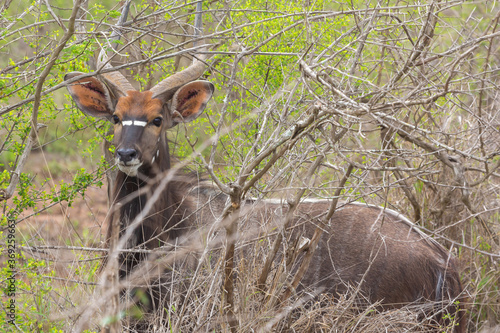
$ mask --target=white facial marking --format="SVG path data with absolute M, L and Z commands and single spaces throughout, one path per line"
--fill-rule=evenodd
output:
M 140 160 L 136 158 L 126 163 L 122 162 L 119 158 L 115 158 L 116 163 L 120 171 L 124 173 L 129 176 L 137 176 L 138 172 L 138 170 L 141 166 L 143 164 Z
M 127 121 L 122 121 L 122 125 L 125 126 L 136 126 L 145 127 L 147 124 L 148 123 L 144 121 L 134 120 L 125 120 Z
M 137 126 L 145 127 L 147 124 L 147 122 L 143 121 L 134 120 L 134 125 Z
M 121 171 L 129 176 L 133 176 L 133 177 L 137 176 L 139 167 L 143 164 L 141 163 L 140 163 L 132 165 L 125 165 L 121 163 L 119 163 L 117 164 L 120 171 Z
M 155 159 L 159 157 L 159 150 L 156 151 L 156 156 L 153 156 L 151 163 L 152 165 L 154 163 Z

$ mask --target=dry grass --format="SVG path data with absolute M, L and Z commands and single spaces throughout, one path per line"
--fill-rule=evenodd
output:
M 496 2 L 480 1 L 429 2 L 410 3 L 392 2 L 376 9 L 371 2 L 267 1 L 265 12 L 257 2 L 204 2 L 208 9 L 205 24 L 210 43 L 217 44 L 206 75 L 217 87 L 214 97 L 195 127 L 177 126 L 169 136 L 173 153 L 189 159 L 189 167 L 204 172 L 228 192 L 245 188 L 238 198 L 278 198 L 286 204 L 304 197 L 332 199 L 340 190 L 342 199 L 362 201 L 403 212 L 458 258 L 467 293 L 468 332 L 497 333 L 500 321 L 500 165 L 499 32 L 500 17 Z M 116 20 L 117 1 L 103 1 L 103 7 L 90 7 L 84 30 L 67 46 L 46 82 L 38 79 L 64 31 L 71 8 L 49 8 L 49 0 L 23 6 L 8 0 L 1 8 L 10 7 L 0 23 L 8 29 L 0 47 L 2 54 L 0 152 L 2 183 L 0 198 L 10 188 L 18 188 L 11 199 L 2 201 L 2 214 L 15 216 L 19 256 L 16 270 L 19 331 L 99 331 L 104 324 L 118 319 L 105 316 L 120 288 L 152 284 L 161 274 L 166 292 L 165 310 L 146 318 L 151 332 L 230 332 L 224 290 L 224 254 L 227 242 L 222 224 L 201 240 L 188 240 L 184 249 L 159 253 L 136 272 L 133 281 L 123 281 L 118 288 L 104 288 L 101 261 L 108 251 L 104 238 L 109 207 L 105 188 L 92 187 L 105 178 L 94 179 L 83 197 L 77 171 L 82 167 L 95 177 L 99 154 L 85 153 L 87 141 L 102 140 L 107 126 L 73 110 L 62 90 L 53 91 L 69 70 L 89 71 L 83 60 L 92 46 L 102 45 Z M 270 244 L 255 241 L 251 258 L 239 252 L 235 264 L 234 315 L 240 332 L 424 332 L 432 330 L 451 332 L 452 327 L 438 327 L 418 303 L 398 309 L 383 309 L 375 304 L 359 307 L 350 293 L 334 297 L 316 292 L 294 295 L 282 305 L 278 303 L 291 277 L 280 271 L 278 262 L 268 278 L 265 291 L 255 287 Z M 133 64 L 121 72 L 141 76 L 143 81 L 134 84 L 146 89 L 167 73 L 184 66 L 191 51 L 194 6 L 192 2 L 160 1 L 163 6 L 132 7 L 135 16 L 124 31 L 122 58 L 113 60 L 113 65 Z M 122 296 L 120 317 L 124 329 L 135 325 L 133 317 L 142 313 L 131 308 L 131 297 Z M 30 151 L 29 124 L 50 126 L 39 131 L 43 149 Z M 77 196 L 70 208 L 65 199 L 51 198 L 52 189 L 68 185 Z M 43 91 L 39 117 L 33 113 L 33 87 L 39 84 Z M 237 237 L 240 243 L 255 239 L 260 229 Z M 4 251 L 6 228 L 1 233 L 1 264 L 7 262 Z M 18 182 L 16 168 L 28 179 L 21 190 Z M 3 282 L 7 275 L 1 266 Z

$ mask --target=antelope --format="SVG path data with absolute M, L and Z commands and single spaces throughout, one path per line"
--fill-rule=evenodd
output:
M 407 218 L 392 210 L 354 202 L 341 204 L 327 224 L 315 251 L 310 266 L 297 290 L 317 290 L 334 295 L 345 293 L 351 286 L 358 287 L 369 302 L 380 302 L 385 307 L 399 307 L 413 302 L 433 301 L 457 318 L 456 332 L 465 332 L 465 319 L 462 304 L 452 303 L 460 300 L 463 290 L 455 258 L 441 245 L 418 230 Z M 148 91 L 136 91 L 123 75 L 116 71 L 93 77 L 75 79 L 83 73 L 73 72 L 66 74 L 67 88 L 77 107 L 86 115 L 109 120 L 114 124 L 115 161 L 118 167 L 112 197 L 114 205 L 121 204 L 118 210 L 121 234 L 141 212 L 157 185 L 151 182 L 172 168 L 166 131 L 178 124 L 194 120 L 203 112 L 214 91 L 213 83 L 197 80 L 205 70 L 203 62 L 196 62 L 190 67 L 162 81 Z M 163 190 L 139 228 L 135 230 L 130 248 L 142 246 L 151 249 L 170 243 L 193 231 L 195 225 L 212 225 L 227 197 L 211 189 L 200 187 L 190 177 L 178 175 Z M 296 206 L 291 227 L 295 236 L 308 240 L 316 228 L 316 222 L 329 208 L 329 200 L 305 201 Z M 252 209 L 242 210 L 242 216 L 256 224 L 279 225 L 288 209 L 286 205 L 270 200 L 259 201 L 248 199 L 243 203 Z M 125 279 L 144 258 L 138 255 L 121 257 L 120 277 Z M 150 296 L 155 307 L 161 308 L 152 292 Z M 110 226 L 107 231 L 109 239 L 112 231 Z M 196 210 L 205 204 L 207 209 Z M 307 246 L 301 246 L 304 252 L 308 251 Z M 244 253 L 252 255 L 251 248 Z M 208 199 L 219 196 L 215 201 Z

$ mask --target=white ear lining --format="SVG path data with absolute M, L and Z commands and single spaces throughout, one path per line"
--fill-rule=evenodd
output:
M 81 80 L 73 82 L 66 86 L 70 94 L 80 110 L 85 114 L 93 117 L 110 119 L 116 103 L 116 99 L 112 97 L 108 87 L 104 81 L 99 79 L 99 77 L 88 77 Z M 107 106 L 106 110 L 102 110 L 102 102 L 100 107 L 93 107 L 92 105 L 96 106 L 96 104 L 87 102 L 82 104 L 82 99 L 86 99 L 81 90 L 88 89 L 87 85 L 94 86 L 91 90 L 95 90 L 104 95 L 104 101 Z M 71 72 L 64 75 L 64 80 L 67 81 L 79 76 L 86 75 L 86 73 L 78 72 Z M 73 89 L 77 86 L 82 86 L 79 93 Z
M 192 81 L 184 85 L 177 89 L 172 98 L 170 102 L 170 106 L 172 122 L 172 127 L 179 123 L 189 122 L 197 118 L 204 110 L 214 91 L 214 85 L 208 81 L 202 80 L 198 80 L 196 81 Z M 181 112 L 178 109 L 178 96 L 183 93 L 186 89 L 195 91 L 197 92 L 193 98 L 195 100 L 195 104 L 199 104 L 199 108 L 193 109 L 187 114 L 183 116 Z M 191 110 L 191 107 L 187 108 Z

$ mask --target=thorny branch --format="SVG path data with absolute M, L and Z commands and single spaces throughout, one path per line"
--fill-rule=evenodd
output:
M 242 214 L 241 205 L 246 199 L 271 197 L 288 203 L 288 212 L 280 229 L 266 235 L 277 237 L 255 273 L 257 289 L 271 297 L 286 299 L 298 284 L 309 263 L 306 259 L 283 295 L 277 295 L 267 285 L 272 276 L 274 259 L 287 234 L 286 227 L 303 197 L 334 199 L 325 220 L 334 214 L 336 201 L 339 196 L 393 207 L 415 217 L 421 228 L 446 245 L 468 249 L 471 257 L 485 255 L 490 268 L 476 262 L 469 267 L 471 284 L 494 280 L 496 275 L 481 276 L 482 271 L 494 270 L 498 257 L 498 199 L 499 160 L 498 67 L 498 13 L 491 14 L 483 7 L 481 15 L 461 12 L 466 3 L 458 1 L 447 3 L 435 2 L 405 6 L 378 5 L 372 8 L 322 10 L 303 8 L 293 13 L 282 9 L 239 9 L 239 4 L 210 2 L 195 10 L 209 15 L 204 28 L 211 30 L 202 37 L 190 32 L 194 2 L 161 4 L 145 8 L 132 4 L 133 19 L 120 21 L 121 31 L 128 41 L 116 48 L 116 55 L 128 54 L 127 60 L 121 65 L 86 74 L 74 80 L 117 70 L 137 71 L 165 62 L 189 54 L 215 55 L 216 60 L 210 63 L 209 78 L 218 88 L 209 108 L 209 130 L 203 127 L 193 135 L 189 126 L 181 129 L 201 166 L 218 188 L 230 198 L 209 235 L 210 245 L 192 244 L 172 254 L 171 247 L 154 250 L 125 249 L 128 234 L 117 242 L 111 257 L 123 252 L 147 254 L 152 258 L 126 281 L 118 281 L 87 307 L 76 301 L 76 309 L 61 314 L 64 318 L 80 315 L 74 327 L 81 330 L 109 300 L 118 297 L 120 289 L 140 282 L 146 284 L 154 277 L 151 272 L 192 252 L 202 253 L 185 301 L 177 310 L 172 330 L 181 331 L 192 308 L 189 302 L 204 284 L 202 262 L 215 249 L 225 249 L 225 262 L 217 265 L 213 276 L 224 273 L 220 281 L 215 277 L 208 283 L 212 302 L 197 304 L 204 315 L 196 319 L 196 327 L 207 329 L 222 301 L 224 319 L 233 332 L 251 323 L 244 304 L 254 295 L 244 298 L 234 274 L 239 264 L 235 259 L 239 244 L 238 224 Z M 76 1 L 70 19 L 58 17 L 58 8 L 46 0 L 37 2 L 17 17 L 21 20 L 39 8 L 47 8 L 48 15 L 43 20 L 16 26 L 16 20 L 2 24 L 6 29 L 0 51 L 7 50 L 22 36 L 47 26 L 66 29 L 55 51 L 47 51 L 46 45 L 25 57 L 15 57 L 0 73 L 36 85 L 35 92 L 19 96 L 23 86 L 3 95 L 0 116 L 5 117 L 28 103 L 34 102 L 30 133 L 22 138 L 24 146 L 2 200 L 12 197 L 29 154 L 36 141 L 41 97 L 50 97 L 67 83 L 44 87 L 44 80 L 66 46 L 112 43 L 113 37 L 103 42 L 103 36 L 117 24 L 105 22 L 110 18 L 75 16 Z M 21 246 L 22 251 L 46 254 L 75 251 L 87 257 L 106 251 L 101 246 L 54 246 L 48 239 Z M 9 126 L 0 153 L 9 148 L 9 140 L 17 135 L 15 126 Z M 77 30 L 76 42 L 70 42 L 76 22 L 83 26 L 95 26 L 95 31 Z M 322 235 L 318 228 L 309 244 L 308 255 L 312 256 L 315 241 Z M 17 224 L 36 218 L 37 210 L 20 217 Z M 146 206 L 130 230 L 138 226 L 150 207 Z M 167 174 L 155 180 L 165 187 L 172 174 Z M 222 44 L 221 51 L 204 51 L 207 45 Z M 214 236 L 216 228 L 226 228 L 225 238 Z M 162 73 L 147 73 L 149 82 Z M 138 43 L 144 41 L 150 42 L 147 50 Z M 150 193 L 153 202 L 158 193 Z M 493 308 L 498 305 L 484 302 Z
M 31 119 L 31 129 L 23 152 L 18 162 L 15 170 L 11 175 L 11 179 L 8 187 L 4 190 L 0 190 L 0 202 L 11 198 L 20 180 L 20 176 L 23 171 L 25 164 L 35 142 L 37 141 L 38 131 L 42 125 L 38 123 L 38 114 L 42 95 L 43 85 L 52 68 L 59 57 L 66 44 L 73 35 L 75 27 L 75 20 L 81 0 L 76 0 L 69 20 L 67 29 L 60 41 L 58 46 L 54 50 L 48 63 L 38 79 L 35 90 L 35 94 L 33 97 L 33 109 Z

